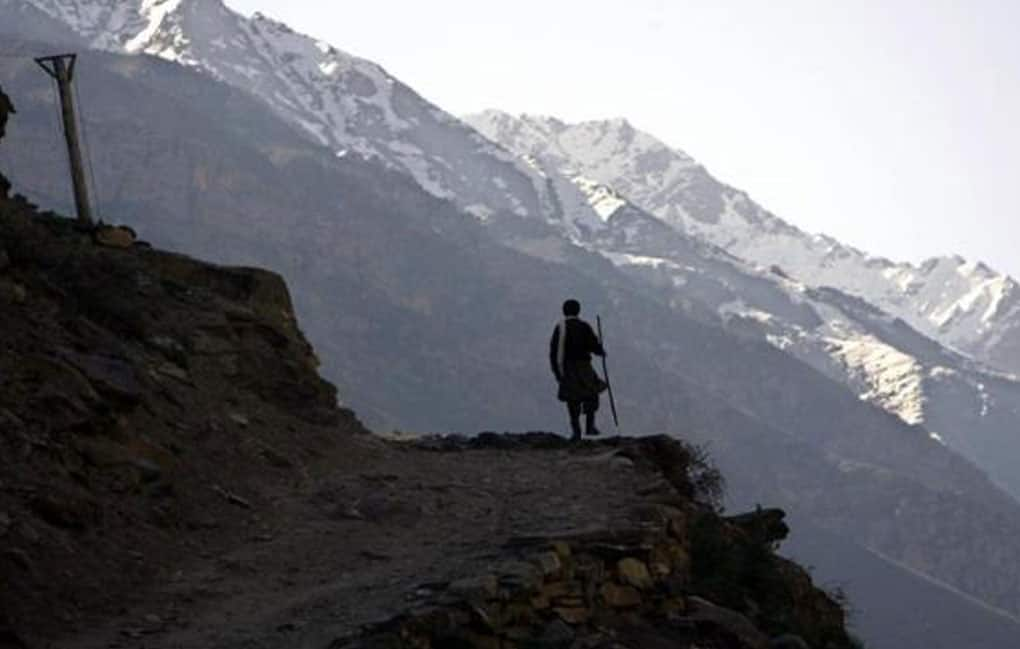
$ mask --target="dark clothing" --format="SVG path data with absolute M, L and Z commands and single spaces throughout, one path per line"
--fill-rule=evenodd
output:
M 16 112 L 10 100 L 0 87 L 0 140 L 4 137 L 9 114 L 12 114 Z M 0 198 L 6 198 L 10 189 L 10 183 L 0 172 Z
M 590 361 L 567 361 L 565 370 L 560 379 L 557 396 L 559 400 L 568 404 L 577 402 L 585 404 L 585 412 L 593 412 L 598 409 L 598 402 L 599 394 L 606 389 L 606 385 L 594 370 Z
M 0 138 L 4 137 L 5 133 L 5 129 L 8 119 L 9 114 L 14 114 L 16 111 L 9 97 L 4 93 L 2 88 L 0 88 Z
M 586 322 L 575 317 L 569 317 L 555 327 L 550 343 L 550 364 L 558 383 L 558 399 L 567 404 L 574 440 L 581 437 L 580 415 L 583 411 L 586 416 L 586 429 L 589 436 L 598 434 L 594 421 L 599 405 L 599 394 L 607 388 L 607 384 L 600 378 L 591 365 L 591 355 L 603 356 L 605 353 L 592 327 Z M 561 348 L 560 341 L 561 327 L 565 327 L 566 334 Z
M 582 410 L 584 410 L 586 418 L 585 428 L 588 435 L 594 436 L 599 434 L 595 425 L 595 420 L 598 404 L 597 400 L 590 402 L 568 402 L 567 404 L 573 440 L 581 439 L 582 434 L 581 430 L 580 417 Z
M 565 321 L 567 334 L 564 345 L 564 364 L 568 365 L 572 361 L 590 363 L 592 354 L 603 356 L 605 353 L 595 333 L 590 324 L 576 317 L 567 317 Z M 557 324 L 550 341 L 550 361 L 552 370 L 558 381 L 562 379 L 558 363 L 560 324 Z

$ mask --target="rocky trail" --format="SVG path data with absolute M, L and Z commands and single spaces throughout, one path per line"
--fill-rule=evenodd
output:
M 632 509 L 671 488 L 656 472 L 638 468 L 615 447 L 594 444 L 578 448 L 552 442 L 545 451 L 532 448 L 435 451 L 364 437 L 351 440 L 327 476 L 291 493 L 281 494 L 268 512 L 238 508 L 236 516 L 249 522 L 248 528 L 266 530 L 221 553 L 208 553 L 174 567 L 126 613 L 98 632 L 54 645 L 60 647 L 322 647 L 429 600 L 437 586 L 492 573 L 494 564 L 517 561 L 509 546 L 516 539 L 565 536 L 632 529 Z

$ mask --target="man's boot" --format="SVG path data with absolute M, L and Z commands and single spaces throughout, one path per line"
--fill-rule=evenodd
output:
M 579 416 L 571 416 L 570 422 L 572 431 L 571 441 L 580 441 L 582 438 L 581 426 Z
M 595 427 L 595 412 L 590 412 L 586 414 L 586 435 L 591 436 L 598 436 L 602 433 Z

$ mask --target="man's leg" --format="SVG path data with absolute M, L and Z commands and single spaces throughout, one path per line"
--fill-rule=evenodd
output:
M 568 411 L 570 418 L 570 422 L 572 433 L 572 440 L 580 440 L 582 435 L 581 432 L 580 416 L 582 411 L 582 402 L 569 401 L 571 402 L 567 402 Z
M 601 434 L 595 425 L 595 416 L 598 409 L 598 398 L 586 401 L 583 403 L 583 407 L 586 417 L 586 422 L 585 431 L 588 436 L 597 436 Z

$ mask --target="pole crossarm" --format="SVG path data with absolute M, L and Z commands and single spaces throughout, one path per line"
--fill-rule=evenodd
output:
M 58 81 L 60 80 L 60 74 L 58 68 L 58 61 L 63 61 L 69 80 L 73 75 L 77 60 L 77 54 L 63 54 L 44 57 L 38 57 L 33 60 L 41 67 L 53 78 Z

